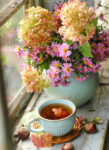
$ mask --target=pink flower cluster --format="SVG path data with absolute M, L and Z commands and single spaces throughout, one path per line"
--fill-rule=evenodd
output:
M 60 84 L 63 86 L 65 86 L 69 85 L 71 81 L 70 80 L 71 75 L 76 73 L 77 72 L 82 75 L 77 75 L 76 74 L 75 79 L 79 81 L 83 81 L 87 79 L 89 77 L 89 73 L 93 72 L 94 73 L 95 73 L 101 70 L 101 65 L 99 64 L 94 64 L 90 58 L 84 57 L 83 58 L 83 59 L 81 63 L 82 64 L 78 63 L 77 62 L 76 67 L 73 67 L 72 63 L 63 63 L 63 64 L 59 61 L 52 61 L 49 69 L 47 72 L 47 74 L 51 81 L 51 85 L 56 87 L 57 86 Z
M 101 70 L 101 65 L 99 64 L 94 64 L 90 58 L 84 57 L 83 58 L 84 66 L 80 72 L 85 73 L 94 72 L 95 73 Z
M 51 85 L 54 86 L 58 86 L 60 83 L 62 86 L 66 86 L 70 84 L 70 79 L 69 79 L 72 74 L 73 74 L 74 70 L 72 67 L 72 64 L 70 63 L 64 63 L 62 64 L 61 62 L 54 60 L 56 61 L 52 61 L 49 69 L 47 72 L 47 74 L 51 81 Z
M 70 79 L 69 79 L 73 72 L 81 74 L 81 77 L 77 75 L 75 78 L 76 80 L 81 81 L 82 81 L 88 78 L 88 74 L 91 72 L 95 73 L 101 70 L 101 65 L 99 64 L 93 63 L 93 60 L 91 58 L 85 57 L 82 58 L 81 62 L 78 60 L 76 60 L 76 63 L 72 58 L 73 54 L 72 51 L 77 51 L 78 45 L 76 42 L 72 47 L 65 43 L 61 44 L 54 43 L 47 49 L 47 53 L 54 59 L 57 58 L 58 60 L 51 61 L 50 67 L 47 73 L 51 81 L 51 85 L 54 86 L 58 86 L 60 84 L 64 86 L 68 85 L 70 83 Z M 60 61 L 59 60 L 59 56 L 64 61 L 63 63 Z
M 32 53 L 31 51 L 27 51 L 27 56 L 29 56 L 33 61 L 34 59 L 34 61 L 36 64 L 43 63 L 45 58 L 45 55 L 46 47 L 42 46 L 38 47 L 37 47 L 32 50 Z
M 65 61 L 70 61 L 70 57 L 69 57 L 72 53 L 70 49 L 69 51 L 70 46 L 68 44 L 64 43 L 62 44 L 52 43 L 52 45 L 51 46 L 47 48 L 47 53 L 53 57 L 58 56 L 56 57 L 60 57 Z
M 45 42 L 45 44 L 49 42 L 51 39 L 51 32 L 53 29 L 56 33 L 58 29 L 58 22 L 56 21 L 54 16 L 53 16 L 52 12 L 48 11 L 48 10 L 43 8 L 39 6 L 37 7 L 32 7 L 26 10 L 25 18 L 20 22 L 20 25 L 19 36 L 23 42 L 24 42 L 26 46 L 34 48 L 38 46 L 42 46 Z
M 32 133 L 30 137 L 32 142 L 36 148 L 39 148 L 37 149 L 42 148 L 51 147 L 52 145 L 52 135 L 49 134 L 45 132 L 39 132 L 37 133 Z
M 79 81 L 80 81 L 80 82 L 85 80 L 89 77 L 89 73 L 93 72 L 94 73 L 95 73 L 101 70 L 101 65 L 99 64 L 94 64 L 92 61 L 92 59 L 85 57 L 84 56 L 82 61 L 84 61 L 80 64 L 81 63 L 77 63 L 76 70 L 78 72 L 80 73 L 78 74 L 82 74 L 78 76 L 78 75 L 74 78 Z
M 69 0 L 63 4 L 61 3 L 55 6 L 55 11 L 52 13 L 45 9 L 38 6 L 37 8 L 32 7 L 26 11 L 26 16 L 21 22 L 19 33 L 20 40 L 22 40 L 24 47 L 17 46 L 16 50 L 15 50 L 19 57 L 26 56 L 29 65 L 25 66 L 22 75 L 22 79 L 29 92 L 30 91 L 42 91 L 46 87 L 50 85 L 57 87 L 59 85 L 66 86 L 70 84 L 72 80 L 70 80 L 72 75 L 78 81 L 83 81 L 88 78 L 90 73 L 95 73 L 101 70 L 101 65 L 98 63 L 107 60 L 109 57 L 109 33 L 107 29 L 107 31 L 103 30 L 102 26 L 98 26 L 98 18 L 93 8 L 87 7 L 85 3 L 78 0 Z M 46 70 L 47 72 L 47 76 L 44 76 L 42 72 Z M 100 19 L 103 21 L 105 21 L 101 12 Z
M 73 0 L 75 1 L 68 0 L 68 2 L 64 3 L 62 8 L 61 9 L 60 13 L 60 17 L 62 21 L 62 25 L 59 29 L 59 32 L 62 36 L 63 34 L 64 39 L 71 40 L 73 40 L 75 42 L 79 42 L 81 46 L 83 44 L 92 38 L 96 31 L 95 23 L 96 19 L 96 15 L 93 8 L 89 7 L 87 7 L 85 2 L 81 2 L 80 0 Z
M 50 84 L 50 82 L 48 78 L 44 76 L 46 75 L 45 74 L 40 72 L 39 70 L 35 68 L 30 65 L 26 65 L 24 68 L 24 69 L 21 73 L 22 78 L 23 82 L 23 83 L 26 87 L 28 92 L 33 92 L 35 91 L 42 92 L 42 91 L 44 87 L 47 88 Z
M 109 59 L 109 32 L 103 30 L 98 36 L 94 36 L 93 41 L 92 43 L 91 41 L 91 46 L 93 55 L 96 61 L 101 62 L 107 60 L 108 57 Z

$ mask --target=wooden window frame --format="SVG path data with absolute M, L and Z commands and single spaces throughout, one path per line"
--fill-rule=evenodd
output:
M 13 0 L 9 3 L 8 4 L 8 5 L 1 10 L 0 15 L 0 26 L 1 26 L 13 16 L 11 15 L 14 15 L 21 7 L 25 5 L 25 7 L 28 7 L 28 2 L 30 1 L 26 0 Z
M 9 116 L 12 121 L 16 120 L 17 117 L 20 112 L 29 102 L 30 98 L 31 99 L 33 95 L 33 93 L 27 93 L 25 88 L 23 85 L 21 88 L 15 96 L 11 101 L 8 106 Z M 35 3 L 40 4 L 39 0 L 12 0 L 12 1 L 8 3 L 6 7 L 3 8 L 0 12 L 0 27 L 6 23 L 21 7 L 25 6 L 25 10 L 26 9 L 31 6 L 35 6 L 37 4 Z M 38 96 L 38 93 L 37 94 Z

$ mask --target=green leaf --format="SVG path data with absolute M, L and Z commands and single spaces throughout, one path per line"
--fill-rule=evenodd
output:
M 89 42 L 85 42 L 85 44 L 80 46 L 79 45 L 79 50 L 84 57 L 92 57 L 93 59 L 92 51 L 91 53 L 91 48 Z
M 73 41 L 71 40 L 66 40 L 66 43 L 71 46 L 72 44 L 73 46 Z
M 103 120 L 99 117 L 95 117 L 94 116 L 93 121 L 98 124 L 102 124 L 103 122 Z

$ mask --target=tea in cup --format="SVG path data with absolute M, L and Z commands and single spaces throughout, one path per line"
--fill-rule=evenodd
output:
M 35 118 L 30 121 L 29 122 L 27 126 L 28 130 L 31 132 L 37 132 L 44 131 L 54 136 L 62 136 L 70 132 L 72 129 L 75 122 L 76 116 L 76 106 L 71 101 L 63 99 L 52 99 L 54 100 L 50 100 L 42 104 L 38 109 L 38 117 Z M 32 128 L 32 123 L 33 125 L 34 121 L 38 121 L 41 126 L 41 128 L 36 129 Z

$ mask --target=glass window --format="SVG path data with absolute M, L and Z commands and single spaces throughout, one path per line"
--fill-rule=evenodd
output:
M 20 76 L 21 66 L 22 62 L 23 64 L 23 59 L 18 58 L 18 57 L 14 51 L 15 51 L 16 44 L 20 43 L 19 42 L 17 32 L 18 32 L 19 24 L 20 21 L 24 15 L 24 7 L 23 7 L 13 16 L 0 28 L 1 40 L 1 45 L 2 57 L 1 55 L 3 67 L 4 72 L 4 76 L 6 89 L 7 98 L 7 102 L 10 102 L 15 95 L 18 91 L 22 85 L 22 81 Z

